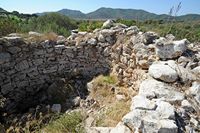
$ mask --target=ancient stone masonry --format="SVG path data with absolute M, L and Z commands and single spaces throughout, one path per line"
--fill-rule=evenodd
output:
M 200 132 L 200 92 L 199 94 L 200 86 L 199 68 L 200 62 L 200 48 L 198 44 L 192 44 L 186 39 L 176 41 L 174 35 L 168 35 L 165 37 L 159 37 L 155 32 L 148 32 L 144 33 L 139 31 L 136 27 L 132 27 L 126 28 L 121 25 L 118 25 L 118 29 L 122 28 L 124 32 L 120 33 L 126 35 L 121 38 L 118 34 L 116 43 L 113 47 L 111 55 L 112 59 L 112 71 L 118 75 L 119 80 L 129 88 L 134 89 L 138 89 L 138 94 L 132 98 L 132 104 L 130 108 L 130 112 L 123 117 L 121 122 L 115 127 L 111 127 L 105 128 L 101 127 L 93 127 L 91 131 L 93 133 L 142 133 L 165 133 Z M 134 77 L 139 74 L 139 85 L 137 86 L 138 77 Z M 107 21 L 107 23 L 112 21 Z
M 108 43 L 95 43 L 96 39 L 92 38 L 83 44 L 71 46 L 67 46 L 67 42 L 59 43 L 52 41 L 47 40 L 40 43 L 31 42 L 27 42 L 20 37 L 5 37 L 0 39 L 0 89 L 1 95 L 7 98 L 6 105 L 6 109 L 10 110 L 14 109 L 18 102 L 26 100 L 29 97 L 33 96 L 42 89 L 46 88 L 59 78 L 63 78 L 68 79 L 72 77 L 81 76 L 85 78 L 90 78 L 98 74 L 108 73 L 110 69 L 110 65 L 109 60 L 105 60 L 109 54 L 108 48 L 112 45 Z
M 59 36 L 57 40 L 51 41 L 47 40 L 43 41 L 29 41 L 33 33 L 25 38 L 18 36 L 11 36 L 0 38 L 0 95 L 7 99 L 3 108 L 10 112 L 15 111 L 21 105 L 25 106 L 36 101 L 38 102 L 46 99 L 48 95 L 41 95 L 41 91 L 46 92 L 55 85 L 51 85 L 61 78 L 68 79 L 81 77 L 84 79 L 90 79 L 99 74 L 113 73 L 118 76 L 119 84 L 125 85 L 129 89 L 137 90 L 139 94 L 132 98 L 132 104 L 130 108 L 131 112 L 124 116 L 121 122 L 114 128 L 110 128 L 103 130 L 112 133 L 129 133 L 133 132 L 154 133 L 174 133 L 184 131 L 190 132 L 199 131 L 200 101 L 200 78 L 199 74 L 200 58 L 200 49 L 199 45 L 191 44 L 187 39 L 179 40 L 174 40 L 175 38 L 172 34 L 165 37 L 161 37 L 157 34 L 153 32 L 142 32 L 135 26 L 128 27 L 122 24 L 117 24 L 110 20 L 105 23 L 101 29 L 97 29 L 91 33 L 83 32 L 74 33 L 66 39 Z

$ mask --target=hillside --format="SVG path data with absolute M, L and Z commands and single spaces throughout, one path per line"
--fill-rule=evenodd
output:
M 160 15 L 148 12 L 144 10 L 130 9 L 120 9 L 108 8 L 102 7 L 92 12 L 85 14 L 80 11 L 74 10 L 64 9 L 57 11 L 57 12 L 72 18 L 77 19 L 119 19 L 117 18 L 126 19 L 131 19 L 143 21 L 152 19 L 155 20 L 167 20 L 170 16 L 166 14 L 162 14 Z M 186 21 L 190 20 L 193 21 L 200 20 L 200 15 L 196 14 L 189 14 L 185 15 L 179 16 L 176 18 L 180 21 Z M 49 12 L 44 12 L 46 13 L 38 13 L 38 15 L 42 15 L 47 13 Z
M 101 8 L 93 12 L 87 14 L 87 17 L 93 19 L 106 19 L 110 18 L 115 19 L 119 18 L 126 19 L 133 19 L 144 20 L 149 19 L 156 18 L 157 15 L 143 10 L 129 9 L 121 9 L 105 8 Z
M 0 8 L 0 12 L 8 12 L 2 8 Z
M 63 15 L 65 15 L 72 18 L 81 18 L 79 19 L 83 18 L 86 18 L 86 15 L 80 11 L 76 10 L 64 9 L 60 10 L 57 12 Z

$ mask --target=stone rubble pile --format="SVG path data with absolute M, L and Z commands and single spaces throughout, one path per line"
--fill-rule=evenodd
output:
M 200 64 L 199 55 L 200 57 L 200 46 L 192 46 L 187 39 L 179 40 L 177 41 L 173 35 L 168 35 L 165 37 L 159 37 L 155 32 L 149 32 L 143 33 L 136 30 L 130 36 L 130 41 L 121 43 L 116 43 L 113 50 L 114 52 L 110 55 L 113 59 L 113 70 L 123 82 L 129 86 L 134 88 L 134 73 L 128 73 L 133 71 L 133 69 L 140 68 L 138 69 L 148 70 L 148 73 L 142 73 L 145 75 L 146 79 L 141 78 L 138 95 L 132 98 L 132 104 L 130 108 L 130 112 L 123 117 L 121 122 L 114 128 L 97 128 L 93 127 L 93 132 L 95 131 L 99 133 L 150 133 L 175 133 L 182 132 L 193 133 L 200 132 L 200 78 L 199 74 L 200 70 L 199 68 Z M 125 35 L 128 36 L 125 28 Z

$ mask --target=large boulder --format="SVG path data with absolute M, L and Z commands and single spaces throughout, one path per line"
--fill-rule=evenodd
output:
M 144 44 L 147 44 L 145 45 L 149 44 L 154 43 L 155 40 L 159 37 L 157 33 L 153 32 L 147 32 L 143 34 L 143 40 Z
M 111 28 L 114 24 L 113 20 L 110 19 L 105 22 L 103 24 L 102 28 L 105 29 Z
M 151 133 L 160 132 L 173 133 L 177 133 L 177 130 L 178 128 L 175 123 L 174 118 L 175 118 L 174 107 L 170 104 L 166 102 L 162 101 L 158 101 L 156 105 L 157 106 L 156 109 L 152 110 L 134 109 L 129 113 L 124 116 L 122 120 L 124 124 L 134 131 L 141 132 L 146 132 Z M 145 108 L 145 105 L 144 106 Z
M 188 42 L 187 39 L 185 39 L 178 41 L 168 41 L 164 38 L 159 38 L 161 39 L 156 40 L 156 53 L 159 58 L 164 60 L 169 59 L 171 59 L 179 57 L 187 50 L 187 46 Z
M 150 66 L 149 71 L 149 73 L 153 78 L 161 80 L 165 82 L 174 82 L 178 79 L 178 75 L 175 69 L 173 68 L 169 65 L 167 64 L 169 63 L 161 62 L 157 62 Z
M 146 110 L 155 110 L 156 106 L 156 105 L 155 101 L 152 101 L 148 99 L 144 96 L 140 95 L 136 95 L 138 96 L 133 97 L 132 101 L 131 110 L 137 109 Z
M 165 101 L 173 102 L 178 101 L 182 101 L 184 98 L 184 94 L 181 93 L 175 90 L 177 89 L 173 87 L 166 83 L 161 82 L 153 79 L 148 79 L 144 81 L 140 84 L 139 95 L 142 95 L 148 98 L 154 98 L 161 99 Z
M 110 133 L 132 133 L 130 129 L 121 122 L 119 123 L 118 123 L 116 127 L 112 129 Z

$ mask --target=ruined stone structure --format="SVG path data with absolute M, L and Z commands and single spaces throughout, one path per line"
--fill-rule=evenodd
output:
M 6 100 L 4 109 L 8 111 L 13 111 L 23 105 L 31 104 L 34 100 L 41 101 L 45 100 L 45 95 L 40 95 L 39 91 L 48 92 L 49 86 L 61 78 L 68 80 L 74 78 L 81 77 L 84 79 L 90 79 L 97 75 L 101 74 L 112 73 L 116 74 L 121 84 L 125 85 L 127 88 L 139 90 L 139 94 L 133 98 L 130 111 L 115 128 L 109 128 L 108 132 L 115 133 L 118 131 L 121 133 L 142 132 L 166 132 L 175 133 L 186 129 L 190 130 L 190 124 L 181 125 L 179 120 L 186 112 L 193 121 L 193 126 L 199 126 L 197 117 L 192 116 L 199 113 L 200 96 L 199 92 L 200 88 L 198 72 L 200 64 L 200 49 L 187 41 L 186 39 L 178 41 L 174 41 L 174 36 L 170 35 L 163 37 L 159 37 L 159 35 L 153 32 L 140 32 L 136 26 L 128 27 L 122 24 L 114 24 L 111 20 L 104 24 L 107 29 L 98 29 L 91 33 L 82 32 L 74 33 L 67 39 L 60 37 L 54 41 L 47 40 L 39 42 L 28 41 L 30 37 L 23 39 L 17 36 L 4 37 L 0 39 L 0 93 Z M 144 70 L 144 75 L 148 78 L 142 82 L 139 86 L 135 83 L 136 69 Z M 182 88 L 187 88 L 183 92 Z M 195 99 L 190 99 L 192 95 Z M 188 119 L 184 119 L 187 123 Z

